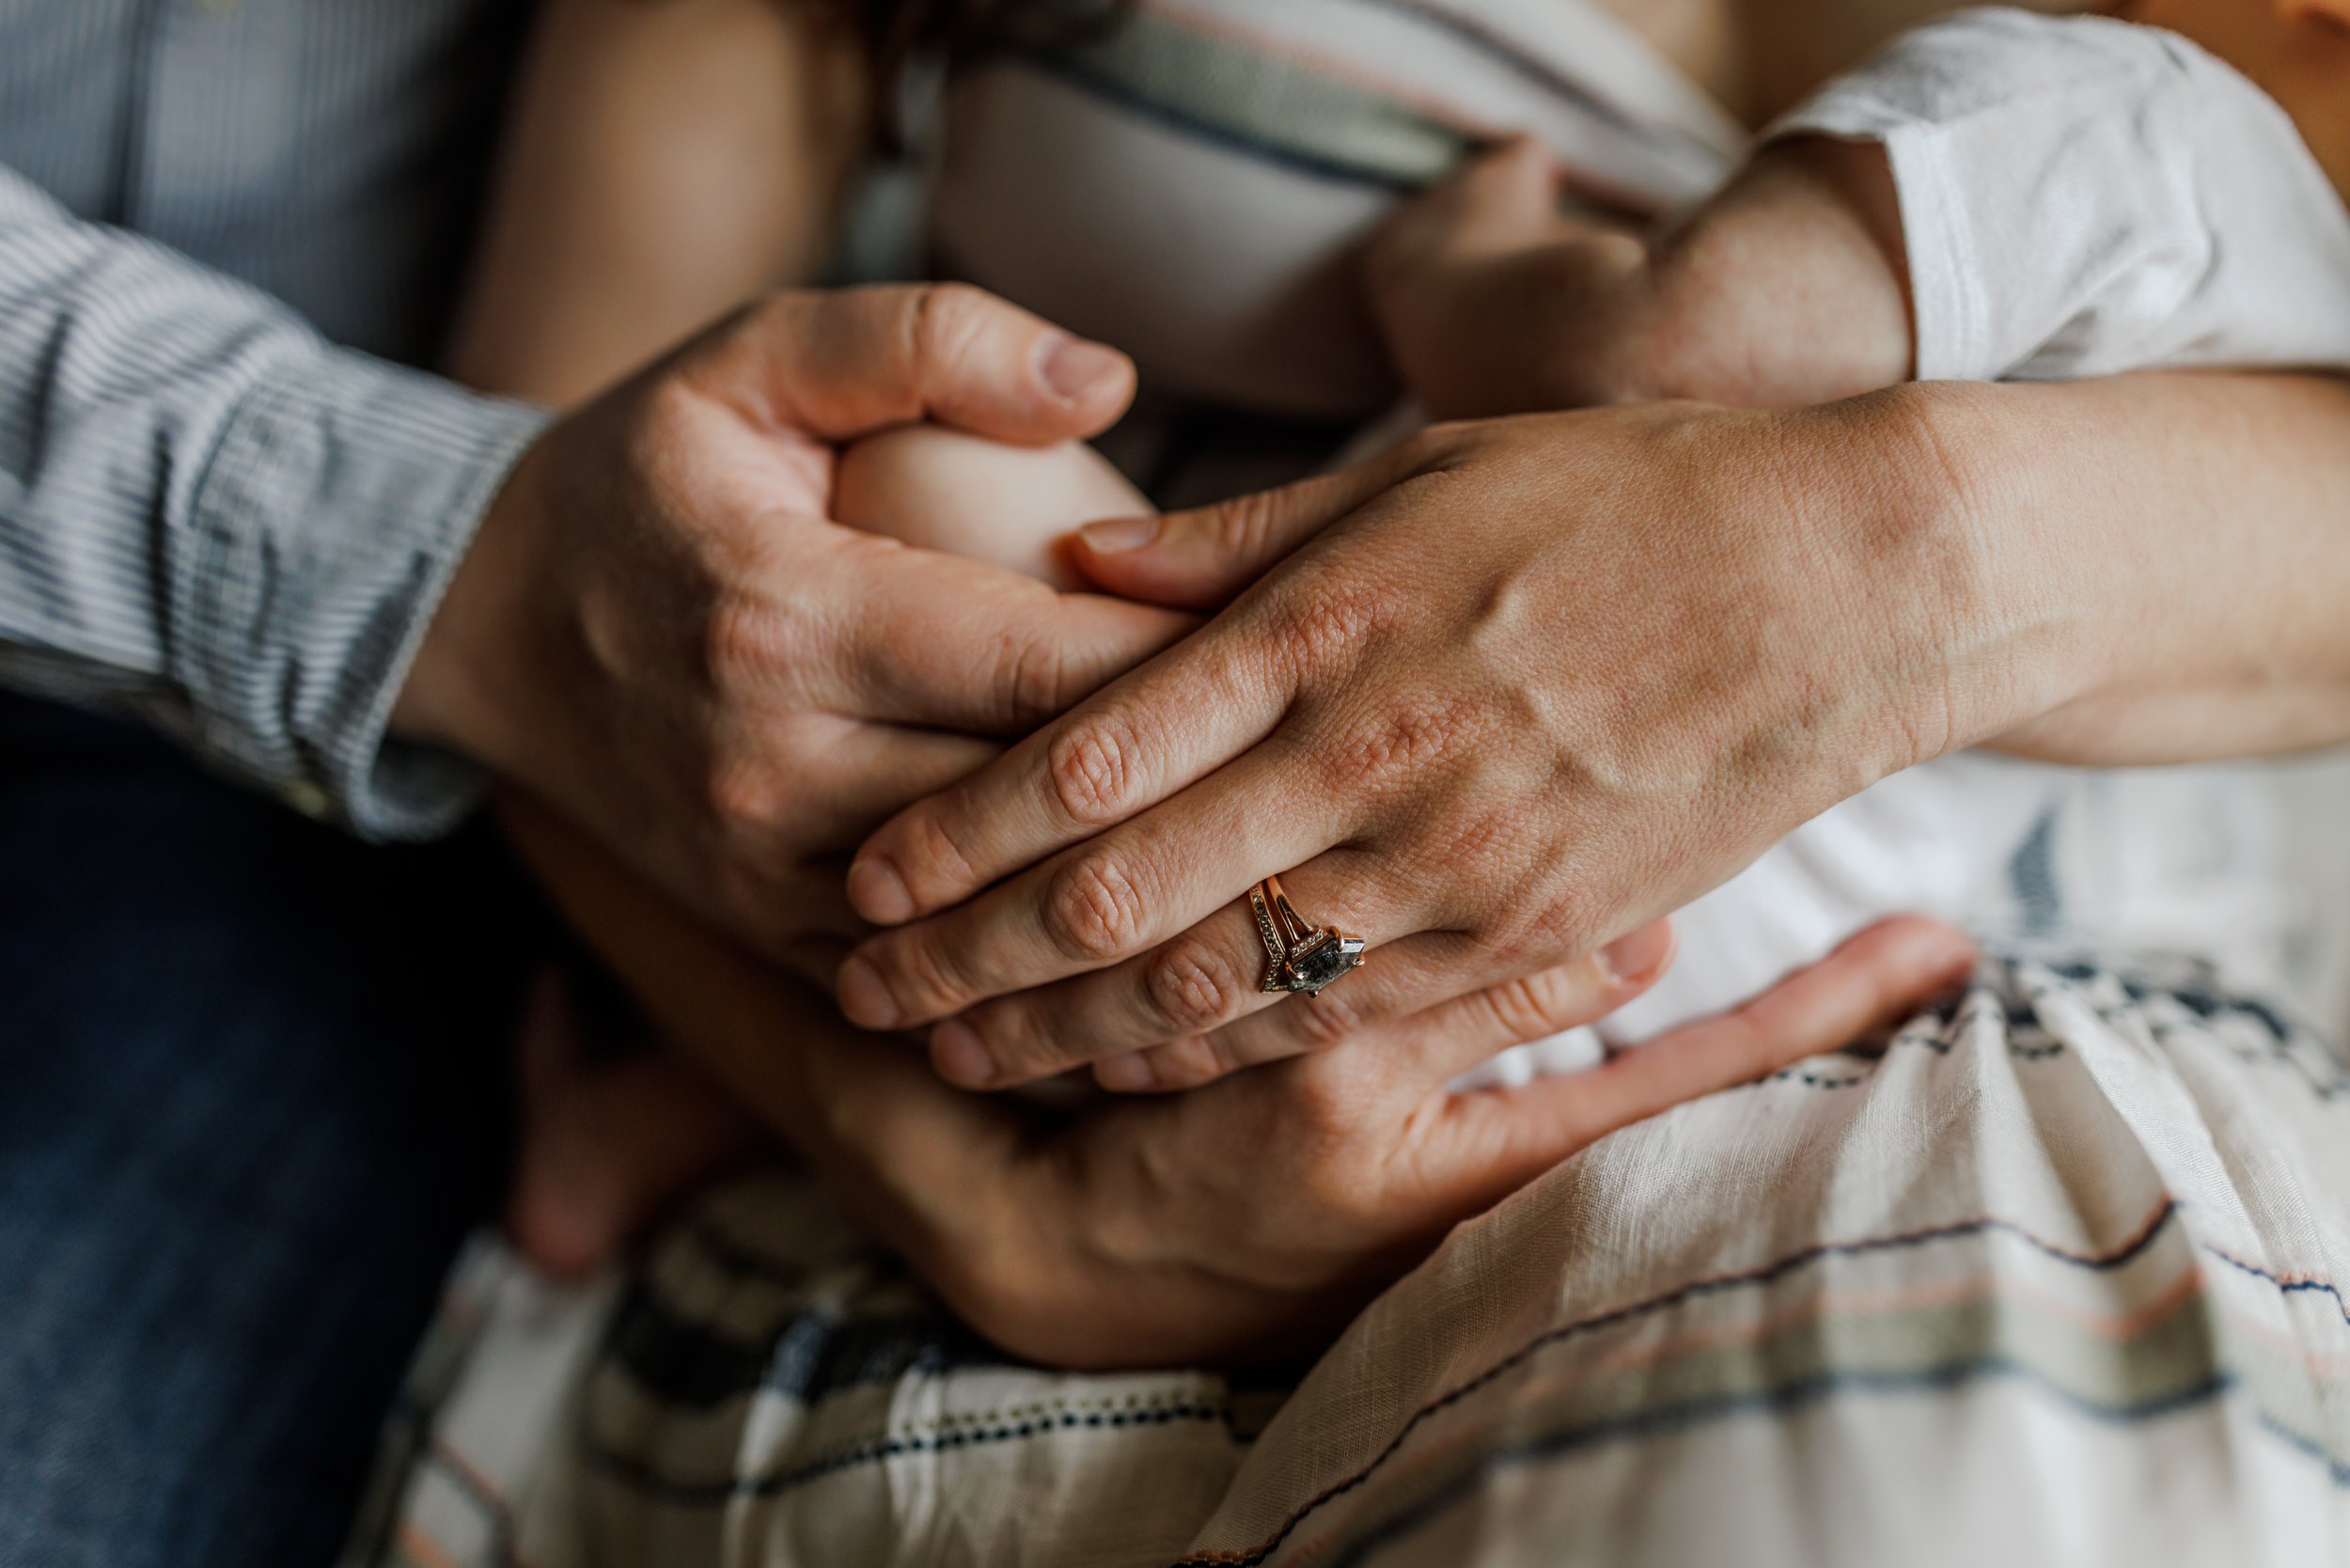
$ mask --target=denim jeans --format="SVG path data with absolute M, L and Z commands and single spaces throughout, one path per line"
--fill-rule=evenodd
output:
M 350 1524 L 382 1422 L 458 1242 L 495 1196 L 510 1121 L 507 1043 L 525 960 L 541 918 L 484 836 L 429 849 L 369 849 L 218 780 L 143 731 L 0 695 L 0 1568 L 309 1565 L 331 1560 Z

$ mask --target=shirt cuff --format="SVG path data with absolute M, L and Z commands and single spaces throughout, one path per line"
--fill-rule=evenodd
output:
M 1766 143 L 1808 134 L 1883 146 L 1894 183 L 1909 275 L 1915 367 L 1913 380 L 1993 380 L 1999 375 L 1990 327 L 1991 307 L 1982 281 L 1990 272 L 1978 255 L 1960 193 L 1960 176 L 1949 165 L 1939 127 L 1912 120 L 1859 93 L 1839 93 L 1833 88 L 1768 126 L 1760 140 Z
M 386 738 L 390 713 L 431 619 L 485 511 L 521 454 L 552 416 L 532 406 L 474 395 L 439 379 L 340 350 L 298 355 L 254 385 L 229 417 L 194 489 L 183 547 L 171 551 L 167 657 L 206 749 L 273 788 L 293 807 L 376 839 L 423 839 L 450 830 L 477 803 L 485 780 L 476 766 L 445 749 Z

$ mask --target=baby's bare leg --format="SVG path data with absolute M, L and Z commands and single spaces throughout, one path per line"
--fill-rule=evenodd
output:
M 1088 521 L 1151 513 L 1151 504 L 1100 455 L 1079 442 L 1046 447 L 1017 447 L 925 423 L 901 428 L 854 444 L 840 453 L 835 477 L 833 515 L 839 523 L 932 550 L 982 559 L 1041 578 L 1066 591 L 1085 586 L 1067 559 L 1060 541 Z

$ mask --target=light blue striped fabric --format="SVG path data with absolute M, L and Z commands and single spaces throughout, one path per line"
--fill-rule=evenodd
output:
M 389 706 L 447 578 L 502 477 L 545 416 L 387 362 L 429 359 L 465 243 L 521 12 L 487 0 L 0 0 L 0 682 L 60 699 L 133 711 L 184 738 L 209 758 L 373 838 L 425 837 L 462 815 L 478 781 L 457 758 L 383 740 Z

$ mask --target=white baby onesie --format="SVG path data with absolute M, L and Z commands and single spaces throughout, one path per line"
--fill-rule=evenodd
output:
M 2066 379 L 2160 366 L 2350 366 L 2350 215 L 2280 106 L 2235 71 L 2175 34 L 2111 21 L 1988 9 L 1966 12 L 1906 35 L 1780 119 L 1766 137 L 1821 133 L 1883 143 L 1896 181 L 1915 304 L 1919 379 Z M 1469 1081 L 1506 1082 L 1587 1064 L 1605 1042 L 1628 1044 L 1736 1004 L 1887 913 L 1936 914 L 1996 937 L 2124 949 L 2192 948 L 2253 983 L 2267 983 L 2289 911 L 2272 871 L 2267 792 L 2232 769 L 2086 773 L 1967 753 L 1906 771 L 1823 814 L 1678 917 L 1682 956 L 1657 987 L 1598 1026 L 1509 1054 Z
M 1966 12 L 1904 36 L 1784 117 L 1766 135 L 1821 133 L 1882 143 L 1896 179 L 1914 296 L 1919 380 L 2074 379 L 2160 366 L 2340 366 L 2350 363 L 2350 216 L 2283 110 L 2233 69 L 2176 34 L 2100 18 L 2054 18 L 2004 8 Z

